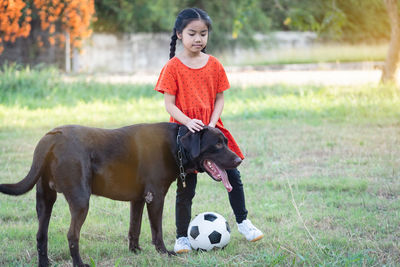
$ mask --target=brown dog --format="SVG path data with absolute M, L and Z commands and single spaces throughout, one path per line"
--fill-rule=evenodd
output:
M 129 232 L 129 249 L 135 252 L 140 249 L 139 238 L 143 209 L 146 201 L 152 234 L 152 241 L 158 251 L 162 253 L 175 254 L 166 249 L 162 236 L 162 218 L 164 199 L 171 184 L 180 174 L 180 170 L 206 172 L 216 180 L 222 180 L 227 190 L 231 190 L 225 170 L 237 167 L 242 160 L 227 147 L 227 140 L 219 129 L 205 127 L 202 131 L 192 134 L 186 127 L 171 123 L 158 123 L 156 124 L 141 124 L 110 130 L 73 125 L 58 127 L 47 133 L 39 142 L 34 152 L 32 165 L 27 177 L 15 184 L 0 184 L 0 192 L 11 195 L 20 195 L 30 191 L 36 183 L 36 206 L 39 223 L 37 235 L 37 247 L 39 259 L 39 266 L 49 266 L 47 253 L 48 227 L 53 205 L 56 200 L 57 192 L 64 194 L 71 212 L 71 222 L 67 237 L 74 266 L 84 266 L 79 251 L 79 243 L 80 231 L 88 212 L 90 195 L 93 194 L 117 200 L 131 202 L 131 220 Z

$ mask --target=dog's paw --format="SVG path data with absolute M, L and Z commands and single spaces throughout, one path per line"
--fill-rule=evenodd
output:
M 173 256 L 177 256 L 177 254 L 173 251 L 167 251 L 169 257 L 170 255 L 170 257 Z
M 156 248 L 157 251 L 162 254 L 167 254 L 169 256 L 174 256 L 178 255 L 173 251 L 170 251 L 165 248 L 165 247 L 160 247 Z
M 38 266 L 41 267 L 46 267 L 50 266 L 49 262 L 47 258 L 45 259 L 39 258 L 39 262 Z
M 138 245 L 133 245 L 131 246 L 130 244 L 129 249 L 130 251 L 136 254 L 140 252 L 142 250 L 140 246 Z

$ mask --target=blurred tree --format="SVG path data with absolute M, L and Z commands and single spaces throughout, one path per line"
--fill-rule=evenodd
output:
M 72 47 L 79 47 L 81 44 L 81 40 L 91 34 L 90 24 L 94 13 L 94 0 L 27 0 L 23 1 L 19 0 L 4 0 L 0 2 L 0 16 L 2 19 L 0 23 L 0 54 L 3 46 L 1 41 L 14 43 L 18 37 L 28 37 L 31 33 L 39 47 L 43 46 L 43 42 L 48 41 L 52 46 L 58 41 L 59 45 L 64 45 L 65 37 L 66 32 L 70 35 L 70 43 Z M 39 35 L 37 30 L 38 24 L 42 32 Z M 47 40 L 43 40 L 44 35 Z
M 121 32 L 125 33 L 140 32 L 163 32 L 171 30 L 174 22 L 174 16 L 179 11 L 178 4 L 179 0 L 171 0 L 167 1 L 159 0 L 122 0 L 118 1 L 112 0 L 103 0 L 101 1 L 95 1 L 96 12 L 98 19 L 94 24 L 94 30 L 102 32 Z
M 94 0 L 68 0 L 64 1 L 60 0 L 33 0 L 33 6 L 40 19 L 41 29 L 48 32 L 49 35 L 48 40 L 52 46 L 58 39 L 62 45 L 64 42 L 66 33 L 70 34 L 70 42 L 72 47 L 80 47 L 82 39 L 90 36 L 92 31 L 89 27 L 95 11 L 94 8 Z
M 398 6 L 398 0 L 384 0 L 387 10 L 388 15 L 390 19 L 391 25 L 391 36 L 389 48 L 387 56 L 383 70 L 381 80 L 381 82 L 385 83 L 390 82 L 396 82 L 396 76 L 398 68 L 398 65 L 400 57 L 400 20 Z
M 254 33 L 266 33 L 272 30 L 282 30 L 311 31 L 316 32 L 322 39 L 355 42 L 365 41 L 370 42 L 375 42 L 389 39 L 389 21 L 386 14 L 385 6 L 382 0 L 244 0 L 221 0 L 217 1 L 197 0 L 172 0 L 168 1 L 156 0 L 103 0 L 96 2 L 96 10 L 99 19 L 94 25 L 96 31 L 115 32 L 162 32 L 171 31 L 177 13 L 183 8 L 196 6 L 207 11 L 214 22 L 212 36 L 209 47 L 221 49 L 237 44 L 254 45 Z
M 23 0 L 16 0 L 12 1 L 0 1 L 0 15 L 1 19 L 0 24 L 0 55 L 4 49 L 3 42 L 15 42 L 16 39 L 20 37 L 27 37 L 31 29 L 30 20 L 31 22 L 31 11 Z
M 301 1 L 293 0 L 273 0 L 274 3 L 273 8 L 270 12 L 277 12 L 278 16 L 277 18 L 281 23 L 280 28 L 293 30 L 306 31 L 311 31 L 321 35 L 328 35 L 334 38 L 338 38 L 341 34 L 341 28 L 344 22 L 345 18 L 344 12 L 336 6 L 336 1 L 329 1 L 325 0 L 319 1 L 305 0 Z
M 198 7 L 207 11 L 213 21 L 213 32 L 212 30 L 209 46 L 210 50 L 217 49 L 222 49 L 240 43 L 245 43 L 249 45 L 255 44 L 253 37 L 254 32 L 267 32 L 270 28 L 271 24 L 270 20 L 261 8 L 263 0 L 221 0 L 217 1 L 197 0 L 172 0 L 168 1 L 158 0 L 121 0 L 117 2 L 113 0 L 95 1 L 98 20 L 94 24 L 94 31 L 111 32 L 123 32 L 127 33 L 140 32 L 171 32 L 177 15 L 180 10 L 189 7 Z
M 330 40 L 337 40 L 355 42 L 389 40 L 390 25 L 383 0 L 227 0 L 212 1 L 206 0 L 97 0 L 0 0 L 0 16 L 5 19 L 0 19 L 0 51 L 5 43 L 13 42 L 19 37 L 24 37 L 28 35 L 34 50 L 36 45 L 63 43 L 65 31 L 71 34 L 71 45 L 78 47 L 81 39 L 87 36 L 91 33 L 89 26 L 94 14 L 95 7 L 98 20 L 94 22 L 94 30 L 101 32 L 121 32 L 125 33 L 142 32 L 171 32 L 177 14 L 183 8 L 196 6 L 206 10 L 214 21 L 208 50 L 219 49 L 224 49 L 240 43 L 248 46 L 255 45 L 254 33 L 266 33 L 272 30 L 288 30 L 311 31 L 317 32 L 320 37 Z
M 381 0 L 321 0 L 317 1 L 311 0 L 265 0 L 262 7 L 271 19 L 273 29 L 286 30 L 312 31 L 317 33 L 321 38 L 329 40 L 336 40 L 352 42 L 358 42 L 362 41 L 373 42 L 384 40 L 388 40 L 389 36 L 388 31 L 389 25 L 384 4 Z
M 344 22 L 341 26 L 342 34 L 340 39 L 345 41 L 354 42 L 380 42 L 389 40 L 390 36 L 390 25 L 384 2 L 381 0 L 335 0 L 337 8 L 341 10 L 345 16 Z

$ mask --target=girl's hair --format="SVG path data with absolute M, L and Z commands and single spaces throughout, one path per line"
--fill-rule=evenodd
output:
M 183 29 L 191 22 L 195 20 L 202 20 L 206 25 L 209 31 L 211 31 L 211 26 L 212 22 L 210 17 L 209 16 L 204 10 L 197 8 L 189 8 L 182 10 L 178 15 L 176 19 L 173 31 L 171 38 L 170 47 L 170 59 L 174 57 L 175 55 L 176 46 L 176 42 L 178 38 L 177 33 L 182 33 Z M 201 51 L 205 53 L 206 46 L 205 48 Z

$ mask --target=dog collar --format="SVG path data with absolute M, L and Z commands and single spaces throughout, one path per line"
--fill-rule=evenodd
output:
M 178 151 L 177 151 L 179 170 L 179 176 L 182 182 L 183 187 L 186 188 L 186 174 L 183 165 L 183 156 L 184 158 L 183 148 L 180 141 L 181 133 L 180 134 L 182 128 L 184 128 L 180 126 L 178 130 L 177 139 L 177 143 Z

